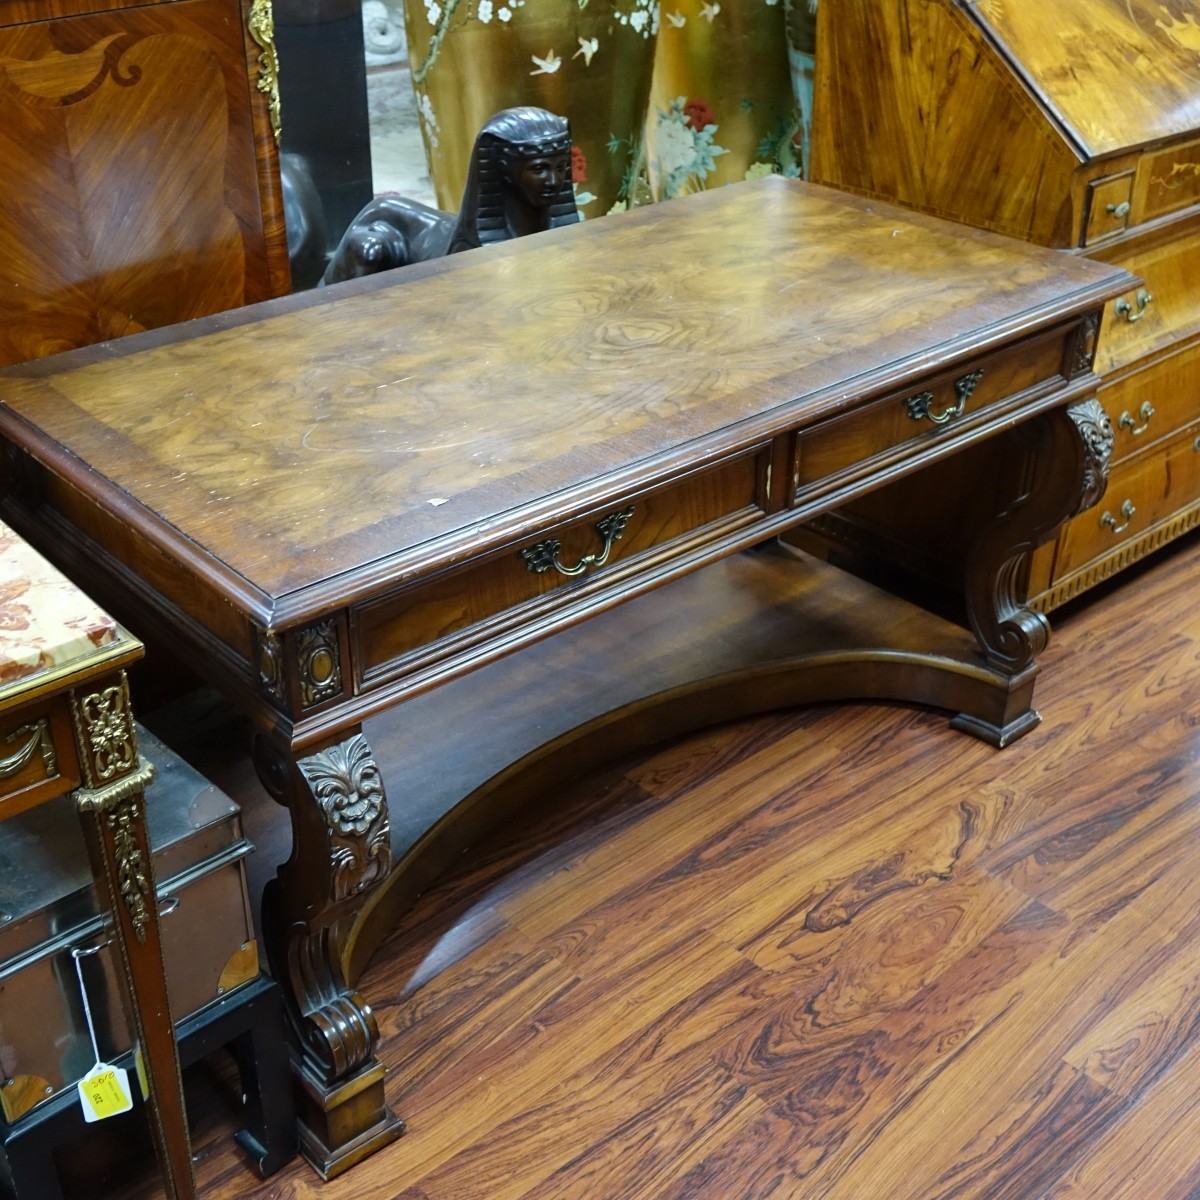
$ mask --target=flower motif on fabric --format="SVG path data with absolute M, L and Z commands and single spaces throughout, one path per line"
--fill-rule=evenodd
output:
M 571 160 L 572 182 L 577 208 L 595 201 L 597 197 L 580 185 L 586 185 L 588 168 L 586 156 L 580 147 L 572 144 L 571 151 Z
M 710 125 L 715 125 L 717 116 L 705 100 L 701 98 L 693 98 L 687 100 L 683 107 L 683 111 L 687 119 L 687 123 L 693 130 L 702 131 Z
M 728 151 L 713 141 L 718 128 L 711 109 L 704 100 L 677 97 L 667 111 L 658 110 L 654 134 L 655 159 L 654 164 L 661 196 L 669 199 L 693 190 L 703 189 L 705 180 L 715 169 L 715 159 Z M 700 120 L 707 122 L 699 128 L 695 122 Z
M 631 28 L 645 38 L 657 36 L 660 18 L 660 0 L 634 0 L 634 6 L 631 12 L 617 11 L 613 14 L 618 23 Z
M 430 147 L 436 150 L 440 145 L 440 127 L 430 98 L 427 92 L 417 90 L 415 94 L 419 118 L 423 126 Z

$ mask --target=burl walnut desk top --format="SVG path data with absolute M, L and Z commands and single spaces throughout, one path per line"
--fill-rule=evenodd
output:
M 9 443 L 7 517 L 104 591 L 98 594 L 147 637 L 164 636 L 257 722 L 259 776 L 290 809 L 297 846 L 265 898 L 275 972 L 291 992 L 305 1109 L 302 1142 L 323 1173 L 339 1172 L 399 1131 L 383 1100 L 374 1015 L 345 979 L 356 924 L 385 891 L 393 856 L 381 774 L 360 728 L 365 719 L 636 596 L 698 571 L 892 478 L 986 441 L 996 450 L 986 478 L 962 502 L 947 497 L 946 520 L 972 524 L 963 587 L 974 649 L 957 660 L 925 647 L 821 646 L 820 687 L 726 691 L 731 713 L 812 694 L 905 696 L 951 708 L 962 726 L 1001 745 L 1036 722 L 1030 698 L 1046 621 L 1023 606 L 1021 566 L 1028 551 L 1102 490 L 1111 430 L 1094 399 L 1093 359 L 1101 306 L 1131 285 L 1125 272 L 801 184 L 771 178 L 0 371 L 0 431 Z M 781 553 L 770 571 L 797 580 L 805 564 Z M 728 710 L 692 703 L 694 716 L 716 720 Z

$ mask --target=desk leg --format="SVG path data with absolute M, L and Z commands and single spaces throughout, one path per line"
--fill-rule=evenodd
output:
M 1099 401 L 1090 399 L 1073 406 L 1045 412 L 1013 429 L 1009 436 L 1016 452 L 1010 474 L 1013 484 L 998 511 L 976 541 L 966 567 L 966 598 L 968 617 L 990 668 L 1008 680 L 1008 694 L 992 720 L 966 714 L 954 718 L 954 726 L 1003 747 L 1041 720 L 1032 706 L 1033 682 L 1037 672 L 1036 658 L 1047 644 L 1050 628 L 1046 616 L 1027 607 L 1029 555 L 1050 538 L 1065 521 L 1099 501 L 1106 487 L 1114 436 L 1112 426 Z
M 384 1102 L 384 1067 L 375 1056 L 379 1033 L 375 1016 L 362 996 L 347 986 L 342 960 L 345 937 L 372 890 L 386 879 L 391 865 L 389 812 L 380 771 L 361 731 L 355 730 L 342 740 L 299 758 L 262 739 L 255 747 L 255 763 L 267 791 L 290 809 L 293 831 L 293 853 L 264 892 L 263 913 L 272 972 L 284 991 L 297 1045 L 294 1066 L 299 1084 L 300 1149 L 325 1180 L 334 1177 L 398 1137 L 404 1128 Z
M 151 851 L 145 824 L 144 787 L 153 776 L 153 767 L 139 759 L 126 679 L 122 672 L 71 694 L 77 749 L 83 785 L 73 793 L 100 898 L 112 916 L 114 935 L 136 1036 L 141 1048 L 149 1088 L 148 1109 L 151 1129 L 168 1196 L 174 1200 L 191 1200 L 195 1196 L 190 1145 L 174 1029 L 169 1009 L 158 921 Z

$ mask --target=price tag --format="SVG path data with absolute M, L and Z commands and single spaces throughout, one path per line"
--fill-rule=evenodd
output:
M 140 1044 L 135 1044 L 134 1053 L 134 1059 L 137 1077 L 143 1100 L 148 1100 L 149 1096 L 149 1087 L 144 1060 Z
M 126 1069 L 98 1063 L 79 1081 L 78 1088 L 85 1121 L 92 1123 L 128 1111 L 133 1107 Z

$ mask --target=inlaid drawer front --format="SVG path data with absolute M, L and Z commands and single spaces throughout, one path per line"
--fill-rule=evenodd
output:
M 1142 251 L 1134 250 L 1113 261 L 1141 279 L 1142 283 L 1106 306 L 1096 359 L 1095 370 L 1102 375 L 1133 362 L 1154 349 L 1171 344 L 1200 326 L 1200 230 L 1171 243 L 1155 245 Z
M 1134 176 L 1132 170 L 1092 181 L 1088 184 L 1086 224 L 1083 243 L 1089 245 L 1123 232 L 1129 224 L 1132 204 L 1132 196 Z
M 1054 577 L 1060 579 L 1137 539 L 1190 504 L 1200 501 L 1200 426 L 1192 426 L 1156 451 L 1130 459 L 1113 469 L 1105 495 L 1097 506 L 1073 518 L 1061 533 Z
M 1200 416 L 1200 343 L 1195 343 L 1180 353 L 1174 354 L 1122 378 L 1112 385 L 1101 389 L 1099 399 L 1110 416 L 1115 430 L 1114 462 L 1118 462 L 1159 440 L 1169 437 Z
M 994 355 L 932 378 L 926 383 L 877 401 L 847 416 L 838 418 L 804 433 L 798 444 L 795 477 L 798 490 L 823 480 L 831 485 L 840 481 L 838 474 L 851 468 L 855 476 L 880 466 L 880 462 L 921 448 L 924 443 L 943 436 L 997 402 L 1040 385 L 1061 381 L 1064 355 L 1064 338 L 1061 333 Z
M 30 705 L 0 717 L 0 820 L 12 816 L 76 785 L 78 780 L 73 751 L 69 711 L 65 700 L 61 697 Z
M 622 569 L 636 557 L 644 568 L 646 556 L 670 557 L 764 518 L 770 448 L 764 447 L 654 490 L 632 494 L 574 521 L 540 531 L 537 536 L 365 605 L 355 613 L 355 635 L 361 682 L 372 683 L 410 665 L 426 647 L 437 657 L 505 630 L 543 606 L 552 608 L 571 601 L 580 586 L 612 580 L 617 583 L 627 573 Z
M 1146 221 L 1187 207 L 1200 201 L 1200 138 L 1146 153 L 1140 162 L 1138 170 L 1139 220 Z

